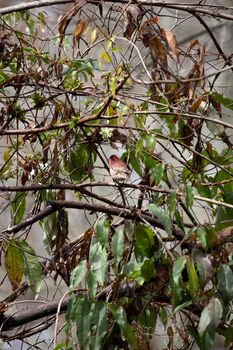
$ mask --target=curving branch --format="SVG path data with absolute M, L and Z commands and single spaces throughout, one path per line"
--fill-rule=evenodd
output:
M 15 314 L 12 316 L 5 316 L 1 315 L 0 318 L 0 334 L 5 331 L 9 331 L 10 329 L 25 325 L 31 322 L 39 319 L 45 317 L 51 316 L 56 314 L 59 302 L 60 301 L 53 301 L 51 302 L 45 302 L 43 305 L 30 307 L 25 310 L 24 311 L 20 310 L 19 314 Z M 60 312 L 65 312 L 68 304 L 69 299 L 67 296 L 62 302 L 60 306 Z
M 25 228 L 54 212 L 59 210 L 63 208 L 68 208 L 84 210 L 88 210 L 92 212 L 101 212 L 110 215 L 116 216 L 127 219 L 135 219 L 139 221 L 145 221 L 158 228 L 164 229 L 164 226 L 160 223 L 161 222 L 148 212 L 143 211 L 132 208 L 120 208 L 105 206 L 98 204 L 91 204 L 83 202 L 70 201 L 60 200 L 48 202 L 48 207 L 44 210 L 30 218 L 23 221 L 21 223 L 8 228 L 8 229 L 2 231 L 2 233 L 6 233 L 8 234 L 12 233 L 16 233 Z M 173 234 L 178 240 L 182 240 L 184 236 L 183 232 L 174 225 L 172 225 L 172 230 Z
M 216 18 L 224 19 L 229 20 L 233 20 L 233 15 L 224 12 L 220 12 L 219 9 L 227 11 L 233 8 L 214 5 L 199 6 L 196 4 L 180 4 L 168 2 L 160 1 L 148 1 L 138 0 L 138 4 L 139 3 L 144 6 L 151 6 L 170 9 L 178 10 L 190 13 L 191 14 L 199 14 Z M 28 3 L 24 3 L 17 5 L 7 7 L 0 9 L 0 14 L 2 15 L 7 14 L 18 11 L 23 11 L 35 8 L 45 7 L 48 6 L 62 4 L 75 3 L 75 0 L 42 0 L 38 1 L 33 1 Z M 100 0 L 90 0 L 86 2 L 97 5 L 103 2 L 110 3 L 116 3 L 127 4 L 129 0 L 117 0 L 113 1 L 107 0 L 102 1 Z

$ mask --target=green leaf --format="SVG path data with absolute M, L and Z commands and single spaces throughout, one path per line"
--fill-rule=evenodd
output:
M 153 333 L 156 325 L 157 317 L 157 315 L 154 306 L 149 303 L 147 307 L 144 309 L 139 318 L 139 321 L 141 325 L 142 325 L 146 332 L 151 333 Z
M 207 186 L 203 186 L 199 184 L 196 184 L 196 188 L 199 194 L 203 197 L 209 198 L 213 198 L 213 191 L 211 187 Z
M 187 258 L 186 256 L 186 263 L 188 275 L 188 287 L 191 297 L 195 300 L 197 296 L 197 293 L 199 285 L 198 276 L 193 263 L 188 256 Z
M 91 270 L 90 270 L 87 276 L 87 282 L 89 293 L 90 298 L 93 299 L 95 298 L 98 284 L 96 273 Z
M 223 312 L 223 308 L 221 303 L 219 299 L 217 298 L 212 298 L 209 302 L 209 304 L 203 309 L 198 326 L 198 331 L 201 336 L 203 335 L 208 326 L 212 326 L 215 328 L 217 328 L 222 317 Z
M 46 249 L 48 253 L 51 253 L 52 248 L 53 249 L 55 242 L 54 238 L 57 236 L 58 220 L 57 213 L 52 213 L 52 214 L 42 220 L 41 220 L 40 224 L 44 232 L 44 237 L 43 241 Z
M 151 278 L 155 277 L 155 266 L 154 259 L 148 259 L 144 261 L 142 266 L 141 267 L 141 274 L 142 276 L 145 280 L 147 283 Z
M 180 281 L 181 274 L 185 267 L 186 263 L 186 258 L 185 256 L 181 256 L 174 262 L 172 271 L 172 275 L 174 283 L 177 285 L 179 284 L 179 279 Z
M 212 98 L 216 101 L 218 102 L 225 107 L 231 110 L 233 110 L 233 100 L 222 95 L 216 92 L 212 93 L 211 94 Z
M 172 216 L 173 216 L 176 206 L 177 200 L 176 196 L 176 192 L 174 191 L 172 191 L 167 197 L 167 202 L 166 200 L 167 206 L 171 217 Z
M 150 212 L 158 218 L 163 226 L 164 226 L 165 231 L 170 235 L 172 235 L 172 224 L 171 220 L 169 216 L 162 208 L 158 207 L 154 204 L 149 204 L 147 208 L 148 208 Z
M 20 223 L 22 220 L 25 212 L 26 206 L 25 193 L 23 192 L 17 192 L 11 206 L 11 212 L 13 217 L 13 221 L 15 225 Z
M 191 300 L 189 300 L 179 305 L 175 308 L 173 312 L 174 312 L 174 314 L 191 305 L 192 305 L 193 301 Z
M 137 156 L 140 157 L 142 153 L 143 149 L 143 137 L 139 137 L 136 143 L 136 147 L 135 148 Z
M 65 348 L 66 344 L 67 343 L 63 342 L 59 344 L 52 349 L 54 350 L 63 350 Z
M 113 99 L 115 97 L 116 87 L 117 83 L 116 85 L 116 79 L 113 75 L 109 80 L 109 88 L 112 94 Z
M 165 328 L 167 326 L 168 318 L 168 314 L 166 308 L 163 306 L 161 306 L 158 311 L 158 315 L 160 319 L 160 320 L 163 324 Z
M 107 330 L 108 323 L 107 316 L 107 312 L 106 308 L 105 303 L 100 301 L 96 301 L 95 303 L 95 307 L 93 311 L 93 314 L 91 322 L 93 324 L 92 329 L 92 333 L 94 333 L 95 334 L 90 337 L 90 350 L 101 350 L 102 348 L 102 342 L 104 337 L 105 337 Z
M 143 140 L 145 144 L 145 149 L 148 153 L 152 153 L 154 150 L 156 143 L 156 138 L 154 134 L 150 134 L 148 135 L 143 135 Z
M 137 350 L 139 349 L 137 343 L 137 341 L 133 327 L 128 323 L 126 314 L 124 309 L 120 306 L 117 310 L 115 314 L 115 318 L 116 322 L 117 322 L 122 334 L 128 342 L 132 350 Z
M 81 298 L 77 301 L 76 318 L 76 322 L 77 336 L 80 347 L 80 350 L 84 350 L 88 349 L 89 338 L 91 333 L 91 319 L 93 315 L 93 303 L 89 300 L 85 298 Z
M 135 172 L 141 177 L 143 176 L 141 169 L 141 165 L 139 160 L 136 156 L 135 152 L 130 152 L 130 163 Z
M 105 281 L 106 276 L 106 272 L 108 265 L 108 256 L 105 247 L 104 247 L 98 242 L 97 237 L 93 237 L 91 243 L 89 253 L 89 259 L 90 269 L 95 276 L 95 279 L 97 283 L 101 286 L 103 286 Z
M 96 236 L 99 242 L 104 245 L 108 242 L 109 232 L 109 227 L 110 229 L 109 222 L 109 221 L 105 219 L 103 219 L 98 221 L 97 220 L 96 229 Z
M 152 168 L 151 175 L 151 183 L 155 182 L 155 185 L 158 186 L 161 181 L 164 174 L 165 166 L 165 164 L 163 163 L 158 163 L 158 165 L 157 163 L 153 169 Z
M 228 302 L 233 299 L 233 273 L 231 269 L 228 265 L 224 264 L 223 264 L 219 267 L 217 275 L 218 279 L 218 289 L 220 293 L 220 294 L 225 302 Z
M 13 291 L 18 288 L 22 280 L 23 274 L 23 259 L 22 254 L 17 244 L 17 240 L 11 240 L 7 246 L 5 254 L 5 266 L 8 278 L 9 278 L 12 288 Z
M 150 228 L 144 225 L 138 224 L 135 230 L 136 246 L 143 255 L 149 258 L 153 256 L 154 250 L 153 248 L 154 244 L 154 240 L 153 233 L 150 229 Z
M 23 258 L 24 272 L 24 274 L 27 280 L 30 287 L 35 294 L 39 293 L 41 287 L 42 273 L 41 265 L 39 261 L 33 248 L 24 240 L 20 240 L 19 239 L 18 244 L 21 250 Z
M 118 271 L 118 265 L 121 259 L 122 255 L 124 251 L 125 244 L 124 239 L 124 233 L 122 229 L 117 229 L 112 238 L 112 252 L 114 256 L 114 270 L 116 274 Z
M 83 260 L 78 263 L 78 264 L 74 269 L 71 274 L 70 283 L 70 288 L 71 290 L 77 287 L 81 282 L 85 276 L 86 272 L 87 272 L 86 265 L 86 260 Z
M 84 144 L 78 146 L 74 149 L 70 149 L 70 151 L 68 154 L 68 158 L 65 167 L 69 174 L 71 180 L 77 182 L 75 183 L 79 183 L 87 179 L 91 176 L 91 172 L 88 171 L 88 169 L 92 169 L 93 165 L 93 157 L 91 153 L 90 148 L 88 145 Z
M 188 208 L 192 208 L 193 204 L 194 197 L 193 188 L 191 186 L 187 185 L 186 187 L 185 185 L 185 202 Z
M 185 232 L 185 230 L 183 222 L 179 211 L 177 210 L 175 210 L 175 214 L 176 222 L 179 228 L 184 232 Z
M 214 343 L 215 335 L 215 328 L 211 325 L 209 325 L 206 329 L 204 333 L 203 335 L 202 333 L 201 339 L 200 350 L 210 350 L 212 347 Z
M 197 228 L 197 235 L 202 247 L 205 249 L 207 248 L 207 244 L 206 233 L 205 228 L 202 226 L 201 226 Z

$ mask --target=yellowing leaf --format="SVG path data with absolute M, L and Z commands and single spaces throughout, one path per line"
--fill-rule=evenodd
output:
M 18 288 L 21 282 L 23 275 L 23 258 L 20 250 L 17 245 L 17 242 L 14 240 L 12 240 L 7 247 L 5 255 L 5 266 L 8 278 L 9 278 L 12 288 L 13 291 Z
M 105 62 L 110 63 L 111 61 L 109 54 L 105 51 L 102 51 L 99 56 L 101 58 L 105 61 Z
M 91 34 L 90 41 L 91 45 L 92 44 L 94 43 L 97 37 L 97 30 L 95 29 L 94 28 Z
M 109 88 L 112 93 L 113 98 L 115 97 L 116 87 L 116 80 L 114 76 L 109 80 Z

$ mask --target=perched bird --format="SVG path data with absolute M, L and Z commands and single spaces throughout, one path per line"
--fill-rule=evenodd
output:
M 114 155 L 111 155 L 108 161 L 109 169 L 109 170 L 112 177 L 116 182 L 123 182 L 128 180 L 130 176 L 131 172 L 127 164 L 121 160 L 118 156 Z

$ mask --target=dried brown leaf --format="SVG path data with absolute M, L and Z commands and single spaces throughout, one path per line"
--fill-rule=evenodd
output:
M 202 47 L 200 50 L 199 66 L 200 76 L 201 82 L 201 86 L 203 89 L 205 85 L 204 72 L 204 65 L 205 51 L 205 47 Z
M 81 20 L 80 19 L 77 23 L 77 24 L 74 31 L 73 32 L 73 41 L 74 47 L 76 43 L 81 36 L 86 26 L 86 25 L 85 21 Z
M 166 78 L 169 78 L 170 76 L 168 72 L 168 65 L 166 52 L 164 47 L 159 37 L 154 35 L 155 36 L 150 37 L 149 40 L 149 46 L 153 62 L 156 67 L 159 60 L 161 63 L 161 65 L 165 74 Z
M 61 47 L 66 30 L 71 20 L 86 3 L 86 0 L 76 0 L 76 2 L 73 8 L 71 9 L 66 13 L 60 17 L 59 16 L 58 23 L 58 31 L 60 35 L 60 40 L 59 47 Z
M 187 52 L 188 54 L 192 49 L 193 48 L 196 46 L 200 46 L 200 42 L 196 39 L 192 41 L 188 47 Z
M 188 123 L 184 125 L 181 131 L 182 142 L 186 145 L 190 147 L 191 145 L 192 147 L 192 141 L 194 137 L 194 131 L 192 127 L 188 124 Z
M 159 101 L 159 91 L 163 90 L 161 84 L 151 84 L 150 87 L 151 99 L 154 101 Z M 151 71 L 151 76 L 154 81 L 159 80 L 161 78 L 159 73 L 157 69 L 154 67 Z
M 168 46 L 170 55 L 175 62 L 178 63 L 179 63 L 179 50 L 177 44 L 176 38 L 175 36 L 169 29 L 161 28 L 161 31 L 160 29 L 163 38 L 164 38 Z
M 203 96 L 199 96 L 191 105 L 189 108 L 189 112 L 195 113 L 197 111 L 201 104 L 203 100 Z
M 214 108 L 217 112 L 219 115 L 221 119 L 222 117 L 221 108 L 221 104 L 214 99 L 213 99 L 212 95 L 209 95 L 209 101 L 210 103 Z
M 232 226 L 225 228 L 218 232 L 217 233 L 217 240 L 219 241 L 220 245 L 224 244 L 225 243 L 232 242 L 233 232 L 233 226 Z M 216 243 L 218 242 L 213 242 Z
M 124 6 L 123 10 L 124 26 L 123 36 L 127 38 L 128 39 L 130 39 L 133 33 L 139 26 L 139 24 L 143 16 L 143 14 L 141 10 L 137 4 L 131 4 L 133 5 L 128 5 Z
M 192 70 L 189 73 L 187 79 L 196 79 L 200 78 L 200 65 L 201 64 L 195 63 Z M 188 98 L 189 100 L 193 99 L 194 95 L 195 95 L 195 91 L 198 84 L 198 80 L 194 81 L 191 81 L 189 84 Z

